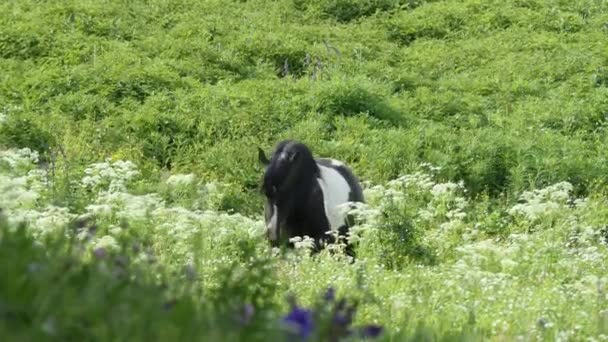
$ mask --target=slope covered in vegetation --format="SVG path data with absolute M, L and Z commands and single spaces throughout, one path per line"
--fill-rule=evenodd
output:
M 264 1 L 71 1 L 66 2 L 10 1 L 0 3 L 0 208 L 7 221 L 2 223 L 1 249 L 15 264 L 1 263 L 9 277 L 0 280 L 0 327 L 6 335 L 16 320 L 22 324 L 11 336 L 94 336 L 113 339 L 147 338 L 148 320 L 158 321 L 153 338 L 203 335 L 197 326 L 205 326 L 211 337 L 231 329 L 227 313 L 241 305 L 252 305 L 258 321 L 234 338 L 276 333 L 273 324 L 285 309 L 284 294 L 289 288 L 307 305 L 330 284 L 341 294 L 361 299 L 356 321 L 385 326 L 385 336 L 400 339 L 415 335 L 505 338 L 607 338 L 606 200 L 608 99 L 608 5 L 605 1 L 513 1 L 294 0 Z M 358 261 L 351 265 L 326 253 L 311 259 L 302 252 L 283 258 L 272 256 L 262 236 L 260 176 L 256 147 L 271 148 L 278 140 L 290 137 L 308 143 L 316 154 L 345 160 L 365 183 L 369 206 L 360 209 Z M 149 308 L 177 296 L 184 305 L 166 315 Z M 61 283 L 54 278 L 66 260 L 79 260 Z M 104 327 L 102 317 L 120 313 L 133 319 Z M 7 233 L 25 220 L 28 237 Z M 23 246 L 33 240 L 49 246 L 46 252 Z M 126 281 L 115 274 L 129 271 L 136 281 Z M 119 288 L 111 295 L 95 282 Z M 69 293 L 80 293 L 84 304 Z M 155 266 L 140 266 L 152 258 Z

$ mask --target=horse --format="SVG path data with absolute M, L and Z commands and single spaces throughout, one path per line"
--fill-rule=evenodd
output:
M 348 167 L 340 161 L 328 158 L 314 158 L 311 149 L 297 140 L 283 140 L 278 143 L 269 160 L 263 150 L 258 147 L 258 159 L 265 168 L 262 185 L 266 201 L 264 207 L 267 238 L 274 247 L 286 244 L 293 247 L 289 239 L 296 236 L 303 237 L 307 235 L 315 241 L 314 252 L 318 252 L 323 245 L 335 242 L 335 234 L 326 234 L 330 231 L 345 238 L 352 223 L 347 222 L 347 217 L 339 206 L 352 202 L 365 202 L 360 182 Z M 352 246 L 347 242 L 345 251 L 347 255 L 354 257 Z

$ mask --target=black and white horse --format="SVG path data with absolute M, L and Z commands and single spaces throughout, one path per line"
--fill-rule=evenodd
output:
M 302 143 L 292 140 L 284 140 L 278 144 L 269 161 L 262 149 L 258 149 L 260 162 L 265 166 L 265 170 L 262 187 L 266 197 L 265 210 L 265 219 L 267 231 L 267 237 L 273 246 L 277 246 L 293 237 L 306 235 L 314 239 L 316 244 L 316 251 L 320 246 L 321 242 L 330 243 L 335 241 L 334 237 L 328 231 L 337 231 L 340 236 L 346 237 L 349 225 L 345 216 L 338 206 L 350 202 L 364 202 L 363 194 L 358 180 L 349 169 L 342 162 L 332 159 L 314 158 L 310 149 Z M 352 246 L 347 245 L 346 253 L 353 256 Z

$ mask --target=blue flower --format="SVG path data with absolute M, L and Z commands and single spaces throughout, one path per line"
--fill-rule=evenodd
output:
M 335 290 L 333 287 L 329 287 L 323 297 L 326 301 L 330 302 L 334 300 L 335 298 Z
M 334 311 L 335 309 L 333 320 L 334 325 L 342 327 L 346 327 L 350 325 L 356 310 L 355 306 L 352 305 L 350 306 L 347 305 L 345 300 L 341 299 L 335 306 Z
M 333 323 L 338 326 L 342 326 L 345 327 L 349 325 L 351 321 L 349 317 L 344 313 L 336 313 L 333 320 Z
M 361 328 L 361 333 L 362 337 L 369 338 L 375 338 L 379 336 L 382 333 L 383 329 L 381 326 L 372 324 L 373 325 L 368 325 Z
M 283 318 L 283 322 L 287 323 L 289 326 L 293 327 L 297 335 L 305 339 L 312 333 L 314 324 L 312 314 L 310 310 L 305 309 L 294 306 L 292 310 Z

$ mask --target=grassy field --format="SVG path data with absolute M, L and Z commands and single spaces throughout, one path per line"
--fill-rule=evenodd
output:
M 6 0 L 0 6 L 0 336 L 12 341 L 65 340 L 268 340 L 296 333 L 311 340 L 330 340 L 350 326 L 350 340 L 376 334 L 381 326 L 380 340 L 608 341 L 608 159 L 608 2 L 603 0 L 425 1 L 421 0 L 63 1 Z M 261 167 L 257 162 L 257 146 L 269 150 L 284 137 L 305 141 L 317 155 L 346 161 L 364 183 L 368 203 L 355 211 L 359 219 L 352 238 L 358 240 L 357 260 L 350 265 L 340 253 L 308 256 L 305 239 L 294 252 L 276 253 L 263 238 Z M 357 304 L 353 318 L 340 299 Z

